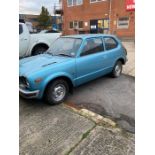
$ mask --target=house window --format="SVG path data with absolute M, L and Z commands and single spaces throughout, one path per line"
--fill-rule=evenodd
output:
M 76 4 L 78 5 L 82 5 L 83 4 L 83 0 L 76 0 Z
M 73 21 L 69 23 L 69 28 L 72 29 L 74 28 L 78 29 L 79 27 L 79 29 L 83 28 L 83 21 Z
M 83 28 L 83 21 L 79 21 L 79 28 Z
M 68 6 L 73 6 L 73 0 L 67 0 Z
M 74 28 L 78 28 L 78 21 L 74 21 Z
M 72 6 L 81 5 L 83 4 L 83 0 L 67 0 L 68 7 Z
M 108 1 L 106 0 L 90 0 L 90 3 L 94 3 L 104 1 Z
M 117 28 L 120 29 L 127 29 L 129 26 L 129 17 L 120 17 L 119 19 L 118 17 L 117 24 Z
M 69 28 L 72 29 L 73 29 L 74 26 L 72 25 L 75 23 L 71 22 L 70 23 Z

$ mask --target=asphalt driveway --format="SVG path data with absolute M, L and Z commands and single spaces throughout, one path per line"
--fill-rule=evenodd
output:
M 66 102 L 68 104 L 75 105 L 81 107 L 83 107 L 97 113 L 104 116 L 108 116 L 113 119 L 123 128 L 129 131 L 134 132 L 135 128 L 135 81 L 134 77 L 126 75 L 122 75 L 118 78 L 112 78 L 108 76 L 99 78 L 99 79 L 90 82 L 86 84 L 75 89 L 74 94 L 69 96 Z

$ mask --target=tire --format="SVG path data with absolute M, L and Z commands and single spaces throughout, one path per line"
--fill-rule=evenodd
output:
M 116 78 L 120 76 L 122 72 L 122 62 L 121 61 L 117 61 L 115 64 L 115 65 L 112 72 L 112 77 Z
M 32 56 L 39 55 L 39 54 L 43 54 L 48 48 L 43 46 L 39 46 L 37 47 L 36 47 L 32 53 Z
M 45 100 L 48 104 L 52 105 L 56 105 L 61 103 L 65 100 L 68 95 L 69 91 L 69 87 L 67 82 L 66 81 L 62 79 L 59 79 L 54 81 L 48 85 L 46 90 L 45 93 Z

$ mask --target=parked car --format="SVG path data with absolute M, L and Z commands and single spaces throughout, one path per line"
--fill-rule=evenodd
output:
M 61 33 L 51 33 L 47 34 L 49 33 L 43 34 L 30 34 L 29 30 L 25 23 L 19 23 L 19 57 L 22 58 L 24 57 L 37 55 L 45 52 L 49 47 L 53 41 L 55 41 L 59 36 L 60 38 Z
M 69 92 L 72 92 L 73 88 L 104 75 L 111 73 L 112 77 L 119 77 L 122 71 L 122 65 L 126 64 L 127 58 L 127 54 L 126 50 L 122 45 L 120 41 L 114 36 L 110 35 L 95 34 L 89 35 L 81 35 L 63 36 L 59 38 L 54 42 L 46 53 L 36 56 L 20 60 L 19 75 L 19 89 L 20 95 L 26 98 L 35 98 L 39 99 L 44 98 L 50 104 L 57 104 L 63 102 L 67 96 Z
M 25 22 L 26 25 L 30 33 L 34 32 L 33 31 L 33 26 L 31 22 Z

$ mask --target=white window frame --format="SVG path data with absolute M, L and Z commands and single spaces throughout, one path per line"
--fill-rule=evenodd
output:
M 77 28 L 78 30 L 79 26 L 79 22 L 77 21 L 73 21 L 73 29 Z M 75 28 L 75 22 L 77 26 Z
M 78 28 L 80 29 L 83 29 L 84 27 L 84 21 L 81 20 L 81 21 L 78 21 Z M 80 28 L 79 25 L 80 22 L 82 22 L 82 27 Z
M 123 18 L 123 17 L 119 17 L 117 20 L 117 29 L 128 29 L 129 27 L 130 18 L 128 17 L 124 17 L 126 18 L 128 18 L 128 21 L 126 21 L 127 25 L 119 25 L 119 21 L 120 23 L 119 19 L 122 18 Z
M 90 3 L 97 3 L 105 1 L 108 1 L 106 0 L 96 0 L 94 1 L 90 0 Z
M 78 21 L 74 20 L 76 21 L 70 21 L 69 24 L 69 29 L 75 29 L 75 23 L 77 22 L 77 27 L 76 28 L 79 29 L 83 29 L 83 28 L 79 28 L 79 22 L 83 22 L 84 24 L 84 21 Z M 70 23 L 73 22 L 73 28 L 70 28 Z M 82 26 L 84 27 L 84 25 Z
M 75 5 L 73 1 L 75 1 L 73 0 L 71 0 L 72 2 L 72 4 L 70 5 L 68 4 L 68 0 L 67 1 L 67 6 L 69 7 L 76 6 L 83 5 L 83 0 L 82 1 L 82 2 L 78 4 L 78 0 L 75 0 L 76 1 L 76 3 Z
M 70 21 L 69 24 L 69 29 L 74 29 L 74 25 L 74 21 Z M 73 24 L 73 28 L 70 27 L 70 23 L 72 23 Z
M 71 0 L 72 2 L 71 6 L 70 4 L 69 6 L 68 0 L 67 1 L 67 6 L 69 7 L 73 6 L 73 0 Z

